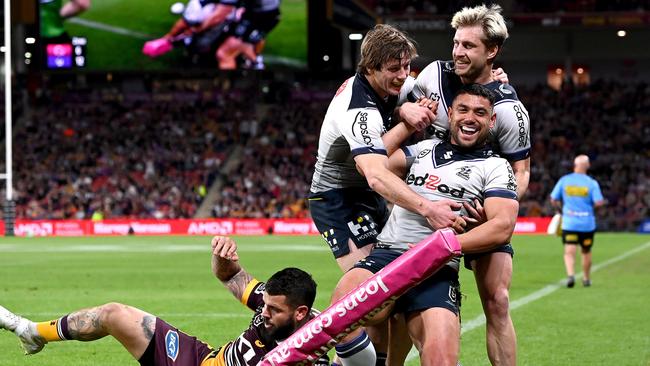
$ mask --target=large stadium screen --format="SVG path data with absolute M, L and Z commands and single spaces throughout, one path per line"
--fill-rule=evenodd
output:
M 40 34 L 43 58 L 42 66 L 47 69 L 83 69 L 91 71 L 119 71 L 205 69 L 220 69 L 216 55 L 218 49 L 245 20 L 243 7 L 228 13 L 225 21 L 211 26 L 205 20 L 217 12 L 217 5 L 208 0 L 39 0 Z M 235 60 L 236 68 L 289 68 L 302 69 L 307 67 L 307 5 L 305 0 L 281 0 L 279 21 L 266 36 L 263 48 L 254 50 L 261 56 L 253 60 L 240 55 Z M 76 15 L 62 18 L 60 10 L 73 11 Z M 179 19 L 184 19 L 186 25 L 183 29 L 173 28 L 179 26 Z M 75 8 L 77 2 L 82 5 Z

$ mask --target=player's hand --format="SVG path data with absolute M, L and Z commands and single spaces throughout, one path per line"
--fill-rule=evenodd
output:
M 487 221 L 487 217 L 484 209 L 481 203 L 478 199 L 474 199 L 473 203 L 464 202 L 463 206 L 468 214 L 468 217 L 465 217 L 465 221 L 467 222 L 467 231 L 482 224 Z
M 214 236 L 211 243 L 213 256 L 217 258 L 225 259 L 231 261 L 238 261 L 239 259 L 237 252 L 236 253 L 237 247 L 235 241 L 228 237 L 222 236 Z
M 503 84 L 508 84 L 509 82 L 508 76 L 506 72 L 501 68 L 497 68 L 497 69 L 492 70 L 492 76 L 494 80 L 498 81 Z
M 466 224 L 463 218 L 462 218 L 453 212 L 459 210 L 463 205 L 459 203 L 448 199 L 434 202 L 427 201 L 428 205 L 424 215 L 429 223 L 434 229 L 451 228 L 458 232 L 464 232 L 463 228 Z
M 419 131 L 426 129 L 436 119 L 437 103 L 426 98 L 422 98 L 414 103 L 408 102 L 399 107 L 399 112 L 400 118 L 407 124 Z

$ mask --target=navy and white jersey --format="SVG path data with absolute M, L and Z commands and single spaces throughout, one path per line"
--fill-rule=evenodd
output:
M 354 157 L 363 154 L 388 154 L 382 140 L 382 135 L 391 127 L 392 117 L 398 97 L 393 96 L 383 99 L 376 93 L 364 75 L 358 74 L 344 82 L 337 91 L 328 108 L 320 132 L 318 154 L 310 191 L 314 193 L 335 189 L 357 187 L 368 188 L 367 180 L 357 171 Z
M 421 196 L 433 201 L 448 199 L 461 203 L 466 202 L 470 203 L 476 198 L 482 203 L 489 197 L 502 197 L 517 200 L 517 186 L 513 171 L 508 161 L 495 155 L 489 147 L 476 150 L 468 150 L 437 139 L 427 139 L 416 144 L 402 148 L 407 158 L 408 173 L 405 181 L 408 186 Z M 395 205 L 385 226 L 379 235 L 377 247 L 399 251 L 407 251 L 409 243 L 417 243 L 433 232 L 425 217 Z M 465 214 L 463 209 L 457 214 Z M 454 261 L 456 269 L 458 261 Z
M 484 85 L 494 93 L 496 97 L 494 108 L 496 115 L 496 122 L 490 133 L 490 139 L 493 149 L 501 156 L 510 161 L 524 160 L 530 156 L 531 143 L 530 138 L 530 121 L 528 112 L 518 98 L 515 89 L 510 85 L 494 81 Z M 414 101 L 423 96 L 438 102 L 437 117 L 431 128 L 432 137 L 444 140 L 448 139 L 449 124 L 448 111 L 456 94 L 462 85 L 460 78 L 455 74 L 453 61 L 436 61 L 429 64 L 418 76 L 412 89 L 409 94 L 409 100 Z

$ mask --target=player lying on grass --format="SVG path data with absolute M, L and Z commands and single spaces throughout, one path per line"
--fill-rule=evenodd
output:
M 264 356 L 280 342 L 313 317 L 311 309 L 316 293 L 316 284 L 308 273 L 296 268 L 286 268 L 276 273 L 265 283 L 257 281 L 240 266 L 236 243 L 228 237 L 216 236 L 212 239 L 212 270 L 216 277 L 244 304 L 255 312 L 250 325 L 238 338 L 216 350 L 206 343 L 186 334 L 159 318 L 142 310 L 127 305 L 112 303 L 73 312 L 58 319 L 37 323 L 19 316 L 0 306 L 0 328 L 12 331 L 19 337 L 26 354 L 36 354 L 49 342 L 67 340 L 93 341 L 109 335 L 118 340 L 141 365 L 218 366 L 255 366 Z M 314 364 L 318 365 L 329 365 L 326 355 Z

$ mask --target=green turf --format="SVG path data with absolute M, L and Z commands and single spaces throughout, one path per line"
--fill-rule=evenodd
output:
M 209 267 L 209 237 L 110 237 L 103 238 L 0 238 L 0 304 L 36 320 L 48 320 L 79 308 L 111 301 L 126 302 L 158 315 L 181 328 L 217 346 L 238 335 L 248 323 L 250 314 L 212 277 Z M 650 358 L 650 319 L 647 315 L 650 294 L 648 283 L 650 268 L 650 237 L 631 234 L 597 234 L 594 252 L 594 264 L 598 265 L 643 246 L 642 251 L 599 268 L 593 275 L 594 287 L 584 289 L 579 283 L 574 289 L 558 288 L 548 295 L 514 309 L 512 314 L 518 334 L 519 365 L 649 365 Z M 323 308 L 339 275 L 337 267 L 321 239 L 317 236 L 305 237 L 264 236 L 238 238 L 243 265 L 258 278 L 263 279 L 284 266 L 299 266 L 312 272 L 319 285 L 318 307 Z M 30 357 L 23 357 L 12 334 L 0 332 L 0 365 L 113 365 L 136 364 L 112 338 L 89 343 L 65 342 L 48 345 L 43 353 Z M 520 236 L 513 239 L 516 250 L 511 298 L 514 302 L 547 286 L 557 285 L 563 277 L 562 248 L 557 237 L 535 236 Z M 484 344 L 484 327 L 480 326 L 462 334 L 461 360 L 464 365 L 488 365 Z M 471 272 L 464 270 L 460 273 L 464 296 L 462 314 L 466 324 L 482 313 Z M 416 359 L 406 365 L 417 365 Z
M 72 22 L 66 22 L 66 28 L 72 36 L 87 36 L 87 69 L 92 70 L 170 70 L 179 69 L 189 65 L 187 57 L 181 49 L 175 49 L 165 55 L 152 59 L 142 54 L 141 49 L 146 40 L 157 38 L 168 32 L 171 27 L 179 17 L 170 13 L 170 5 L 179 0 L 103 0 L 92 2 L 91 9 L 79 16 L 81 20 L 86 20 L 131 31 L 133 34 L 125 35 Z M 281 21 L 268 36 L 264 56 L 287 59 L 296 64 L 305 64 L 307 56 L 306 3 L 302 0 L 284 0 L 281 4 Z

